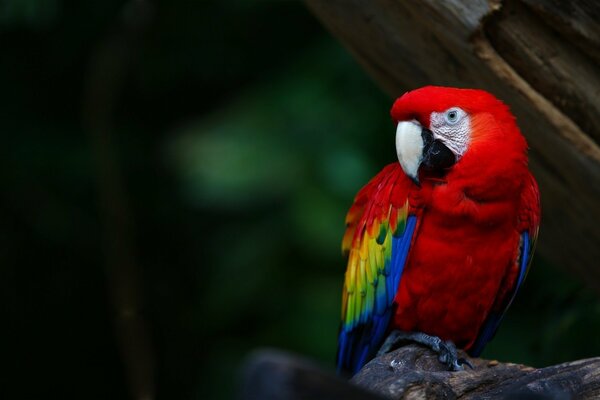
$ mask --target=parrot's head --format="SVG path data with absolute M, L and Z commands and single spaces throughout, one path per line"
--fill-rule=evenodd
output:
M 525 157 L 526 143 L 516 124 L 515 119 L 506 105 L 489 93 L 483 90 L 428 86 L 405 93 L 395 101 L 391 111 L 392 118 L 397 123 L 396 136 L 396 151 L 401 166 L 405 173 L 418 185 L 420 175 L 439 175 L 444 174 L 461 164 L 463 159 L 478 157 L 477 162 L 481 163 L 485 157 L 502 158 L 511 159 L 514 155 Z

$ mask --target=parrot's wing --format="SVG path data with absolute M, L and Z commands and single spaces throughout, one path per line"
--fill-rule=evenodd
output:
M 410 214 L 407 197 L 410 181 L 397 165 L 391 164 L 382 171 L 359 192 L 348 214 L 346 221 L 347 227 L 342 246 L 344 252 L 348 254 L 348 263 L 345 278 L 342 302 L 342 319 L 338 340 L 337 366 L 339 371 L 357 372 L 370 358 L 374 356 L 384 338 L 392 313 L 392 306 L 409 250 L 416 223 L 416 216 Z
M 522 284 L 529 270 L 538 234 L 540 215 L 540 204 L 538 188 L 537 184 L 530 174 L 528 182 L 523 192 L 519 217 L 519 224 L 518 228 L 520 235 L 518 254 L 513 267 L 507 274 L 500 288 L 500 290 L 493 308 L 482 327 L 476 340 L 468 352 L 471 356 L 476 357 L 480 355 L 486 345 L 493 337 L 506 311 L 510 306 Z

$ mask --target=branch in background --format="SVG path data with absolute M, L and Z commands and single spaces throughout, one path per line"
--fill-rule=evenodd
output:
M 137 400 L 149 400 L 155 398 L 154 368 L 155 360 L 146 323 L 141 313 L 142 299 L 140 284 L 140 269 L 135 256 L 131 211 L 113 143 L 114 133 L 114 112 L 125 78 L 136 58 L 137 50 L 150 22 L 153 11 L 152 5 L 144 1 L 130 1 L 125 5 L 112 32 L 96 46 L 91 56 L 84 99 L 83 121 L 92 143 L 96 164 L 100 204 L 105 226 L 106 270 L 110 299 L 115 311 L 115 328 L 132 395 Z
M 309 399 L 332 400 L 383 400 L 384 398 L 349 383 L 345 380 L 308 359 L 278 350 L 272 349 L 264 349 L 256 351 L 249 356 L 242 369 L 237 396 L 238 400 L 298 400 Z

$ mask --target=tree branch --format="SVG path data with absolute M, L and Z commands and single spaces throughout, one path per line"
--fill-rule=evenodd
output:
M 597 399 L 600 395 L 600 358 L 595 358 L 570 362 L 549 367 L 538 369 L 518 364 L 468 358 L 476 368 L 458 372 L 447 371 L 430 350 L 414 345 L 409 345 L 371 361 L 350 381 L 357 385 L 390 398 L 399 399 L 427 399 L 431 398 L 464 399 L 498 398 L 503 399 L 519 398 L 578 399 Z M 464 353 L 460 352 L 462 357 L 467 357 Z
M 559 400 L 574 399 L 583 400 L 600 398 L 600 357 L 566 363 L 539 369 L 517 364 L 469 358 L 461 351 L 460 356 L 469 359 L 475 368 L 457 372 L 448 371 L 438 360 L 436 355 L 428 349 L 415 345 L 408 345 L 371 361 L 348 383 L 328 371 L 305 359 L 278 351 L 266 350 L 255 352 L 245 365 L 238 397 L 242 400 L 259 399 L 293 400 L 306 398 L 371 400 L 380 399 L 443 399 L 454 400 L 485 399 L 548 399 Z

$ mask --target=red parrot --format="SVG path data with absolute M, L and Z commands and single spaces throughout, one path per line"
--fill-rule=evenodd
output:
M 391 110 L 392 119 L 396 122 L 396 150 L 399 161 L 387 166 L 359 191 L 346 217 L 346 229 L 342 247 L 348 258 L 342 297 L 342 319 L 338 341 L 337 371 L 355 373 L 380 350 L 385 352 L 400 341 L 411 340 L 432 347 L 449 369 L 458 370 L 468 361 L 457 358 L 456 347 L 463 349 L 471 356 L 478 356 L 496 331 L 503 315 L 513 300 L 527 273 L 535 246 L 540 218 L 540 207 L 537 183 L 528 168 L 527 144 L 507 106 L 488 92 L 482 90 L 427 86 L 406 93 L 396 100 Z

